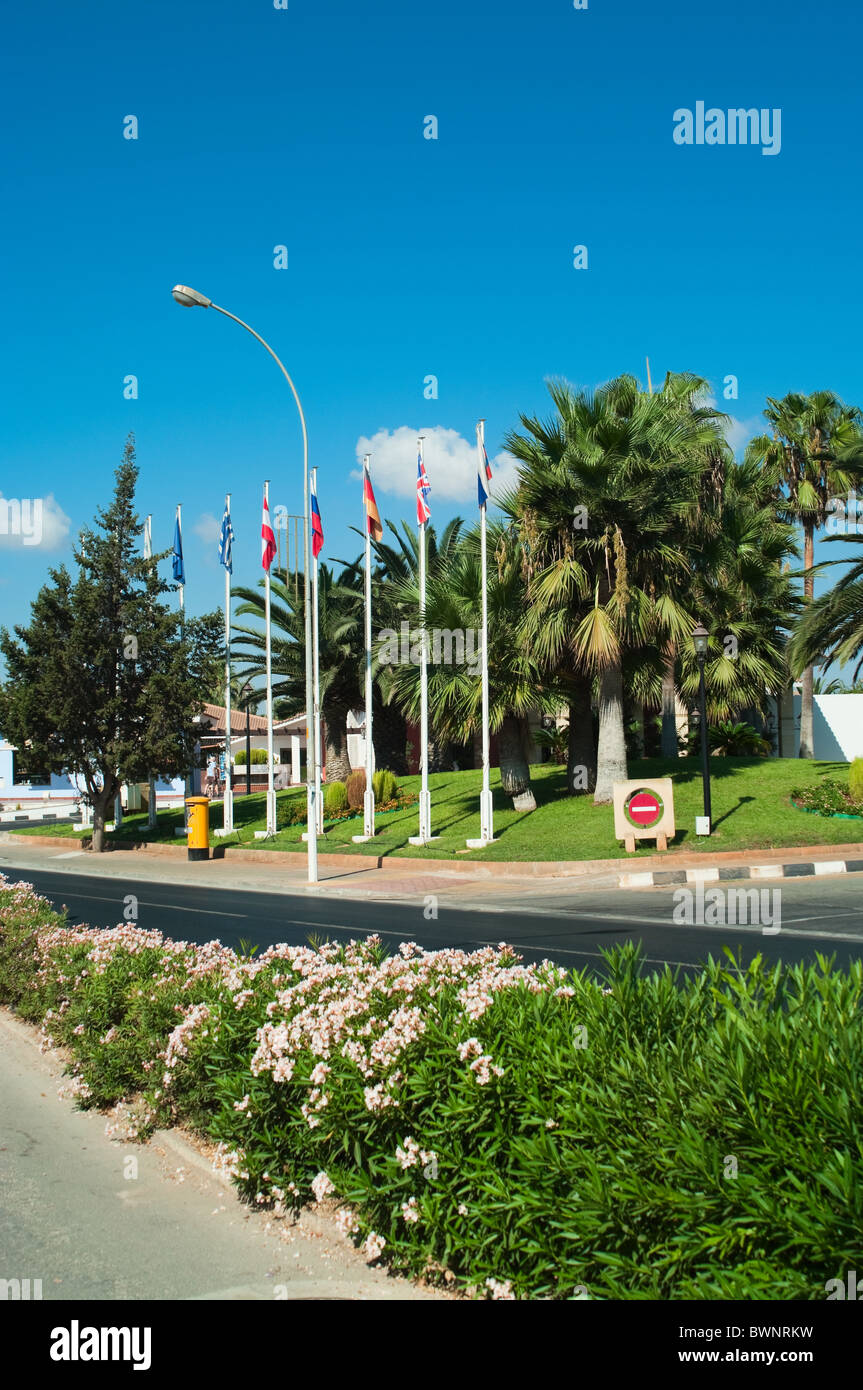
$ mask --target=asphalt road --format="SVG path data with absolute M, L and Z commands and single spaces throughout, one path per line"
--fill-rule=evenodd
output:
M 570 968 L 602 968 L 602 952 L 629 939 L 642 944 L 647 964 L 695 968 L 728 946 L 746 962 L 760 951 L 768 961 L 814 961 L 817 952 L 834 958 L 840 966 L 863 957 L 863 875 L 772 881 L 757 887 L 770 911 L 772 927 L 777 904 L 781 913 L 780 932 L 765 934 L 760 926 L 686 925 L 675 922 L 672 915 L 679 901 L 673 888 L 588 891 L 543 899 L 541 889 L 527 902 L 461 907 L 441 896 L 436 919 L 425 915 L 434 909 L 425 898 L 395 902 L 215 887 L 209 888 L 123 878 L 122 882 L 74 873 L 3 868 L 9 879 L 27 879 L 59 908 L 66 905 L 70 923 L 114 927 L 135 906 L 139 925 L 158 929 L 174 939 L 202 942 L 216 938 L 233 948 L 247 942 L 263 949 L 275 943 L 307 944 L 310 938 L 337 940 L 377 933 L 391 946 L 410 939 L 429 949 L 456 947 L 468 950 L 506 940 L 529 961 L 551 958 Z M 752 883 L 721 884 L 727 895 L 728 888 L 754 888 Z

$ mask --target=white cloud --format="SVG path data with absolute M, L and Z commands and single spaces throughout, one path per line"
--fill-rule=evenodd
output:
M 736 455 L 740 454 L 749 440 L 763 432 L 765 428 L 762 416 L 757 415 L 746 419 L 740 419 L 731 415 L 725 432 L 727 441 Z
M 220 522 L 212 513 L 202 513 L 193 525 L 192 530 L 205 544 L 217 543 L 220 535 Z
M 43 498 L 7 498 L 0 492 L 0 547 L 15 549 L 19 548 L 46 551 L 56 551 L 63 547 L 69 535 L 71 522 L 51 492 Z
M 476 501 L 477 454 L 475 441 L 466 440 L 455 430 L 439 426 L 418 429 L 404 425 L 389 431 L 383 428 L 371 437 L 359 437 L 356 446 L 356 456 L 360 468 L 351 476 L 360 477 L 364 454 L 371 454 L 370 469 L 375 490 L 406 498 L 416 497 L 417 455 L 417 437 L 424 435 L 423 453 L 426 470 L 432 491 L 429 501 L 433 513 L 435 501 L 454 501 L 466 508 Z M 505 452 L 492 458 L 492 502 L 496 493 L 515 485 L 517 461 Z

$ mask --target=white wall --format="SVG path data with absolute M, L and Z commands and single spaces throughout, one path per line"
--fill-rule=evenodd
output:
M 815 695 L 813 716 L 814 752 L 816 760 L 849 762 L 856 757 L 863 757 L 863 693 Z M 793 748 L 787 736 L 789 731 L 787 720 L 783 730 L 786 740 L 783 750 L 784 757 L 795 756 L 799 753 L 799 732 L 801 697 L 796 693 L 793 700 L 794 724 Z

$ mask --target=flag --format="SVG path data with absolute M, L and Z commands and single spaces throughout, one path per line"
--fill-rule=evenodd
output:
M 368 465 L 364 463 L 364 506 L 366 514 L 366 531 L 373 540 L 378 541 L 382 538 L 383 530 L 373 491 Z
M 427 503 L 427 499 L 431 489 L 428 480 L 421 451 L 418 452 L 417 471 L 417 520 L 420 525 L 426 523 L 430 518 L 430 510 Z
M 229 511 L 226 505 L 221 525 L 219 540 L 219 561 L 229 573 L 232 573 L 232 546 L 234 535 Z
M 276 553 L 276 545 L 274 533 L 271 525 L 268 501 L 265 493 L 263 502 L 262 525 L 261 535 L 262 539 L 262 568 L 268 572 Z
M 477 438 L 478 442 L 478 504 L 481 508 L 488 502 L 490 494 L 490 484 L 492 473 L 485 445 L 480 439 L 478 430 Z
M 311 480 L 310 499 L 313 556 L 316 560 L 324 544 L 324 536 L 316 489 L 316 479 L 313 471 Z
M 173 544 L 173 555 L 172 560 L 173 578 L 181 585 L 185 583 L 181 527 L 179 515 L 176 515 Z

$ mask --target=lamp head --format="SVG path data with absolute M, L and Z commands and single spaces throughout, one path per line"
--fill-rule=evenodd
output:
M 696 655 L 702 660 L 707 654 L 709 639 L 709 634 L 705 627 L 699 623 L 692 633 Z
M 178 284 L 172 290 L 173 297 L 177 303 L 184 307 L 209 307 L 212 301 L 192 288 Z

